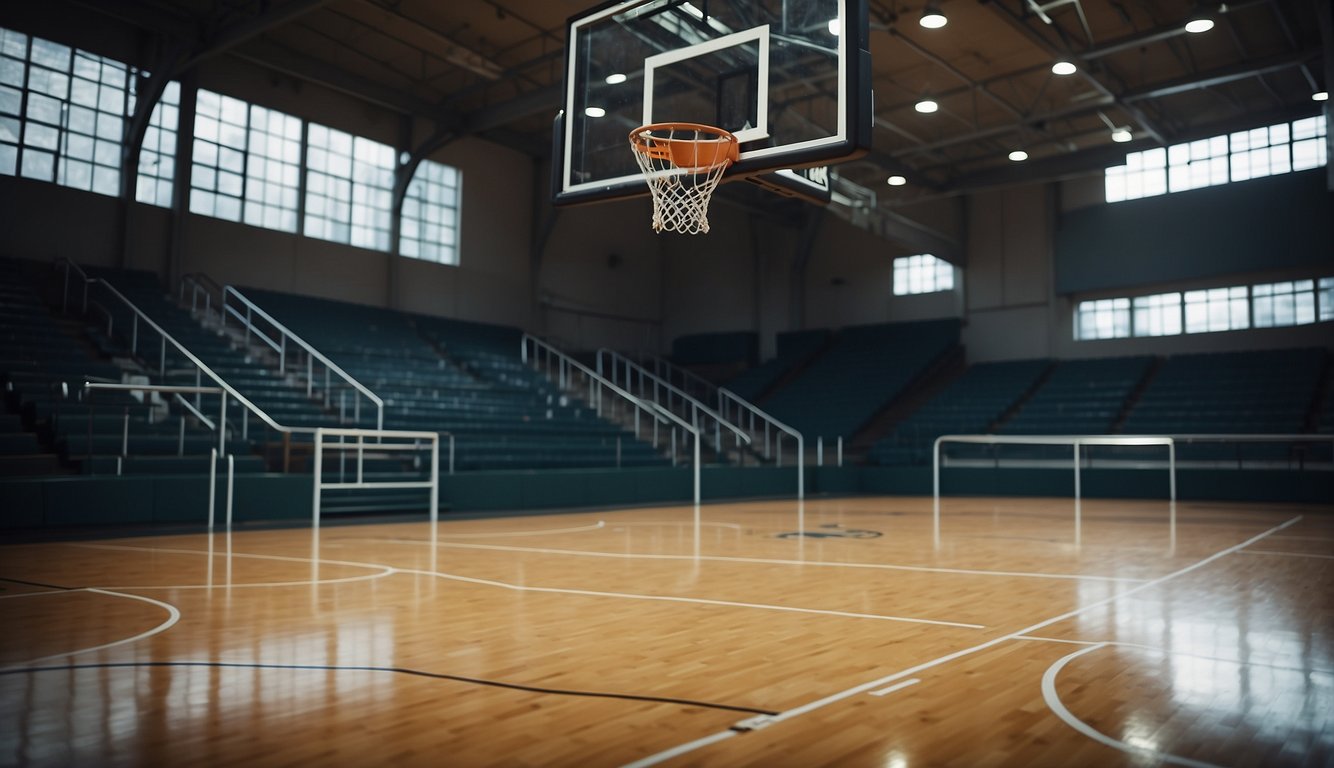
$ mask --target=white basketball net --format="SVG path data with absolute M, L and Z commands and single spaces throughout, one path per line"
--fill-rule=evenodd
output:
M 653 200 L 653 228 L 655 232 L 671 231 L 686 234 L 709 233 L 707 211 L 711 196 L 731 162 L 728 152 L 735 138 L 720 129 L 686 128 L 666 128 L 645 126 L 630 135 L 635 157 L 646 178 Z

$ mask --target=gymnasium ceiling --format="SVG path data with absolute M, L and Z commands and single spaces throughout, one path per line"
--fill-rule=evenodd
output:
M 1331 47 L 1326 0 L 1242 0 L 1224 5 L 1183 0 L 946 0 L 939 5 L 950 21 L 940 30 L 919 26 L 924 1 L 870 0 L 875 101 L 874 152 L 839 169 L 840 175 L 874 191 L 884 209 L 928 197 L 1073 175 L 1121 162 L 1125 152 L 1316 113 L 1311 93 L 1325 90 Z M 447 133 L 474 133 L 540 158 L 550 152 L 551 122 L 560 100 L 565 21 L 595 0 L 66 0 L 70 6 L 137 28 L 165 45 L 176 44 L 192 58 L 219 55 L 236 57 L 397 110 L 433 117 Z M 1211 11 L 1217 25 L 1203 34 L 1185 34 L 1183 24 L 1200 10 Z M 920 114 L 913 105 L 926 95 L 940 104 L 936 114 Z M 1056 76 L 1050 66 L 1060 59 L 1077 64 L 1074 75 Z M 1130 128 L 1132 142 L 1113 143 L 1112 128 Z M 1006 157 L 1014 148 L 1027 150 L 1030 159 L 1017 164 Z M 906 177 L 908 184 L 889 188 L 884 182 L 893 173 Z

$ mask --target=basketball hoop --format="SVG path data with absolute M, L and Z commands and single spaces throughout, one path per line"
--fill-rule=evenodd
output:
M 655 232 L 673 231 L 685 234 L 708 233 L 707 210 L 711 196 L 727 168 L 738 159 L 738 141 L 734 135 L 723 129 L 692 123 L 661 123 L 642 126 L 632 131 L 628 137 L 638 163 L 646 178 L 653 200 L 653 228 Z

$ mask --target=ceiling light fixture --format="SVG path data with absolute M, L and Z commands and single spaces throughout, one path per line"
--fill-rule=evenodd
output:
M 893 175 L 887 178 L 888 185 L 893 186 L 904 186 L 907 182 L 905 177 L 900 175 Z
M 948 19 L 940 10 L 939 3 L 933 0 L 925 5 L 919 21 L 920 26 L 930 29 L 937 29 L 943 27 L 948 23 Z
M 1058 61 L 1052 65 L 1051 71 L 1058 76 L 1065 76 L 1073 74 L 1077 71 L 1076 65 L 1067 61 Z
M 1028 159 L 1028 153 L 1023 150 L 1014 150 L 1009 153 L 1008 157 L 1011 161 L 1018 162 L 1024 161 Z
M 626 82 L 628 78 L 626 74 L 622 73 L 614 73 L 609 75 L 605 78 L 605 82 L 610 85 L 620 84 Z
M 834 36 L 839 36 L 841 32 L 841 26 L 840 19 L 837 18 L 829 19 L 828 26 L 829 33 Z
M 600 118 L 605 116 L 606 112 L 604 108 L 593 106 L 585 107 L 584 113 L 586 116 L 594 118 Z
M 1111 132 L 1111 137 L 1114 142 L 1121 143 L 1125 143 L 1131 141 L 1133 137 L 1131 130 L 1127 128 L 1116 128 Z
M 915 104 L 915 109 L 920 113 L 928 114 L 936 112 L 939 108 L 937 102 L 929 98 L 924 98 Z
M 1329 96 L 1327 91 L 1321 91 L 1312 94 L 1311 98 L 1313 101 L 1322 102 L 1328 100 Z
M 1206 15 L 1196 15 L 1186 23 L 1184 28 L 1187 33 L 1197 34 L 1209 31 L 1215 26 L 1214 20 Z

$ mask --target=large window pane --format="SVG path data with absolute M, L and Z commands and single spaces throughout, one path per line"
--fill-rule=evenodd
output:
M 402 211 L 399 250 L 402 255 L 445 264 L 459 265 L 458 240 L 459 213 L 458 205 L 461 174 L 454 168 L 427 160 L 420 164 L 407 191 Z
M 382 251 L 390 250 L 391 208 L 396 154 L 390 146 L 313 123 L 309 128 L 306 152 L 309 169 L 306 196 L 305 233 L 310 236 Z
M 1129 154 L 1124 165 L 1106 168 L 1105 173 L 1105 198 L 1107 202 L 1116 202 L 1285 173 L 1325 166 L 1327 150 L 1323 138 L 1327 130 L 1325 117 L 1317 116 L 1300 120 Z

